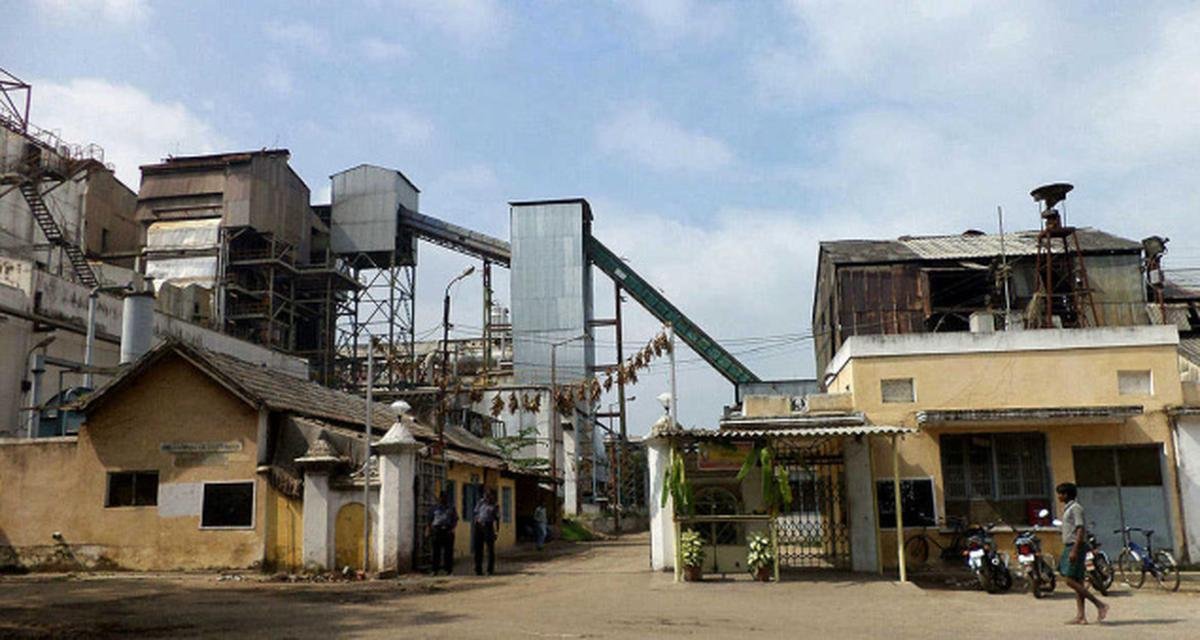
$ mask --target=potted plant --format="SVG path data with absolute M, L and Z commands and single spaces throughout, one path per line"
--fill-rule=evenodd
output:
M 774 565 L 774 553 L 769 536 L 761 532 L 756 532 L 749 536 L 747 542 L 747 567 L 757 581 L 766 582 L 770 580 Z
M 693 530 L 682 531 L 680 542 L 680 557 L 685 581 L 700 581 L 702 576 L 702 567 L 705 557 L 704 545 L 699 533 Z

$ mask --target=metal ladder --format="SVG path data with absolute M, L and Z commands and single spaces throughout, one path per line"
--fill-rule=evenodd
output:
M 80 248 L 66 238 L 50 211 L 35 180 L 22 180 L 18 187 L 39 227 L 50 244 L 61 247 L 67 256 L 76 275 L 80 282 L 90 288 L 94 288 L 100 284 L 98 279 Z

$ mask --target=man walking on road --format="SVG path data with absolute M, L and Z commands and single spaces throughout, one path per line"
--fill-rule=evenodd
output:
M 548 524 L 547 513 L 544 505 L 539 503 L 534 512 L 534 520 L 536 531 L 536 548 L 541 551 L 548 537 Z
M 1097 621 L 1105 620 L 1110 607 L 1093 594 L 1089 592 L 1085 584 L 1086 532 L 1084 509 L 1076 500 L 1078 487 L 1072 483 L 1062 483 L 1056 487 L 1057 499 L 1064 504 L 1061 520 L 1061 530 L 1064 547 L 1060 561 L 1059 571 L 1076 595 L 1077 615 L 1067 624 L 1087 624 L 1085 601 L 1090 601 L 1098 608 Z
M 429 524 L 426 528 L 426 535 L 431 536 L 433 555 L 433 563 L 432 574 L 436 576 L 439 569 L 444 568 L 447 575 L 451 575 L 453 571 L 454 532 L 458 522 L 458 515 L 451 501 L 449 491 L 443 491 L 439 498 L 439 502 L 431 510 L 429 516 Z
M 485 493 L 483 500 L 476 504 L 473 521 L 473 549 L 476 575 L 483 575 L 483 556 L 486 545 L 487 559 L 487 574 L 491 576 L 494 572 L 495 557 L 495 541 L 499 526 L 498 512 L 494 489 L 488 488 Z

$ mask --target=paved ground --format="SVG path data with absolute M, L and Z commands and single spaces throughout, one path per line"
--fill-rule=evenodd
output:
M 1158 593 L 1148 587 L 1137 593 L 1121 590 L 1112 595 L 1111 623 L 1080 628 L 1062 625 L 1073 614 L 1073 604 L 1062 591 L 1041 602 L 1019 592 L 995 597 L 976 591 L 939 590 L 843 576 L 810 576 L 772 585 L 736 580 L 674 585 L 670 575 L 647 572 L 647 548 L 645 538 L 619 544 L 561 545 L 552 554 L 518 556 L 500 564 L 501 574 L 487 579 L 464 576 L 350 583 L 284 584 L 253 579 L 220 581 L 213 575 L 27 576 L 0 578 L 0 637 L 271 637 L 379 637 L 534 638 L 756 637 L 921 638 L 998 636 L 1008 638 L 1200 638 L 1200 593 L 1194 586 L 1178 594 Z

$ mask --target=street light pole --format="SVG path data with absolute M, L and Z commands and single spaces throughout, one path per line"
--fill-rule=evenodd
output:
M 557 463 L 558 455 L 558 427 L 561 421 L 557 404 L 558 399 L 557 368 L 556 352 L 557 348 L 577 340 L 590 338 L 590 334 L 584 333 L 567 339 L 560 341 L 551 344 L 551 390 L 552 418 L 549 427 L 549 450 L 552 486 L 554 498 L 552 507 L 551 522 L 556 521 L 558 516 L 558 476 L 559 472 Z M 578 451 L 578 442 L 576 448 Z
M 469 266 L 464 271 L 449 282 L 445 289 L 443 304 L 442 378 L 441 385 L 441 398 L 439 404 L 439 417 L 437 427 L 439 449 L 442 463 L 445 464 L 445 424 L 448 418 L 446 410 L 446 389 L 448 385 L 449 357 L 448 343 L 450 324 L 451 289 L 454 285 L 472 274 L 475 270 L 474 266 Z

